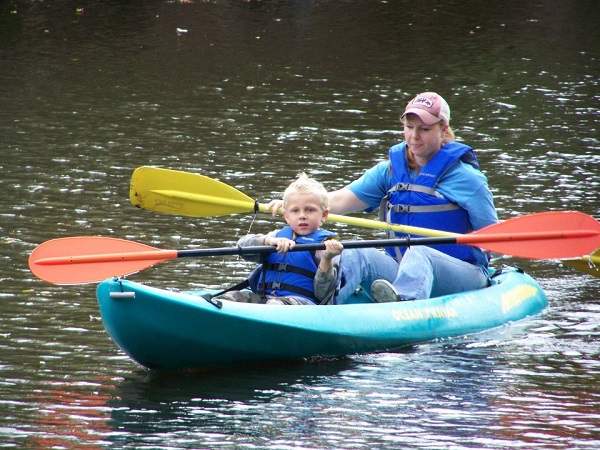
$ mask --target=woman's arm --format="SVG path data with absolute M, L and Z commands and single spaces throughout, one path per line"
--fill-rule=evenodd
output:
M 391 176 L 389 172 L 389 161 L 385 161 L 380 163 L 368 170 L 357 180 L 349 184 L 348 186 L 335 191 L 329 192 L 328 196 L 329 200 L 330 212 L 334 214 L 343 215 L 356 212 L 369 211 L 377 209 L 381 200 L 391 186 Z M 267 210 L 271 211 L 274 217 L 277 215 L 279 210 L 283 205 L 283 200 L 272 200 L 267 206 Z
M 368 208 L 370 206 L 359 199 L 351 190 L 346 187 L 332 192 L 328 194 L 330 206 L 330 212 L 334 214 L 344 215 L 350 213 L 362 211 Z

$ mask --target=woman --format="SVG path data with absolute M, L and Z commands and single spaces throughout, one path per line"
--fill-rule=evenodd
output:
M 401 119 L 404 129 L 404 142 L 389 149 L 389 159 L 367 170 L 364 175 L 347 186 L 328 195 L 332 214 L 345 214 L 361 211 L 372 211 L 381 206 L 380 217 L 389 222 L 460 233 L 467 233 L 498 222 L 493 200 L 485 175 L 481 173 L 473 150 L 466 145 L 454 142 L 454 135 L 450 127 L 450 107 L 441 96 L 433 92 L 426 92 L 416 96 L 407 105 Z M 381 302 L 422 299 L 485 287 L 488 281 L 488 258 L 480 249 L 461 245 L 445 245 L 436 247 L 417 246 L 382 252 L 368 252 L 345 250 L 342 260 L 342 271 L 346 278 L 345 293 L 360 285 L 372 294 L 374 301 Z M 280 200 L 268 205 L 277 212 Z

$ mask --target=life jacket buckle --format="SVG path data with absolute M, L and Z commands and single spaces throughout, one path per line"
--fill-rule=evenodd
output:
M 409 213 L 412 206 L 404 204 L 399 204 L 391 207 L 391 209 L 393 212 L 402 213 Z

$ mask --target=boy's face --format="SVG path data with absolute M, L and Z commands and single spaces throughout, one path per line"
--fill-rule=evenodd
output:
M 291 193 L 287 199 L 287 203 L 284 208 L 283 214 L 286 221 L 297 235 L 305 236 L 318 230 L 328 216 L 329 210 L 323 211 L 320 205 L 319 199 L 316 194 L 296 193 Z

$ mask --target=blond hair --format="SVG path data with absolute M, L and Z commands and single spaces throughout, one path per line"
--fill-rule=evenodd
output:
M 448 143 L 448 142 L 455 141 L 455 136 L 454 132 L 450 126 L 448 125 L 447 131 L 445 132 L 443 137 L 442 138 L 442 146 Z M 441 121 L 440 123 L 442 127 L 445 125 L 445 121 Z
M 298 175 L 297 179 L 288 186 L 284 192 L 283 197 L 283 207 L 285 210 L 290 195 L 294 193 L 307 194 L 314 194 L 318 197 L 320 206 L 324 212 L 329 206 L 328 194 L 326 189 L 321 183 L 302 172 Z

